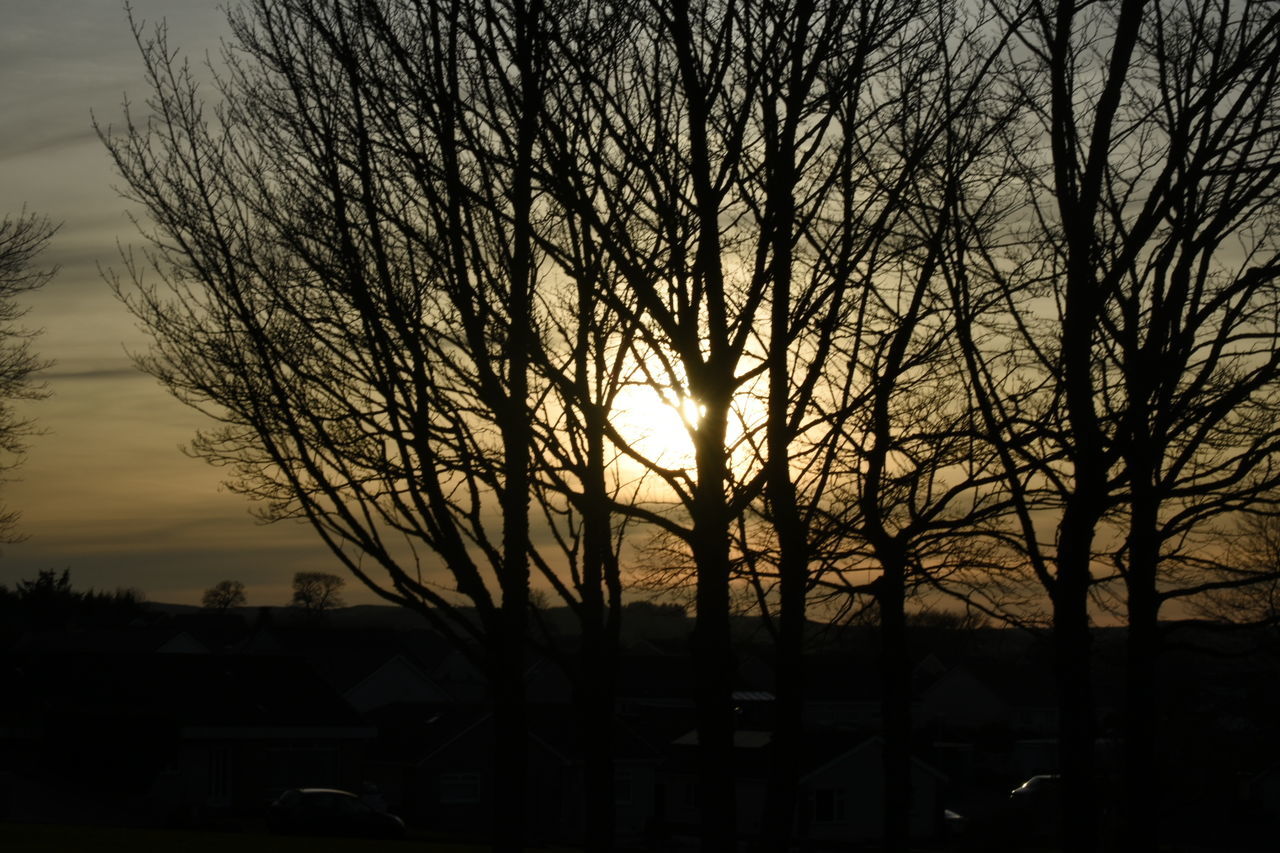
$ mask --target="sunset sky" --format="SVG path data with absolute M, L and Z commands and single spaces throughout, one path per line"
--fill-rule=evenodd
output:
M 36 345 L 41 355 L 57 363 L 43 375 L 52 397 L 23 407 L 46 432 L 31 441 L 28 459 L 0 497 L 24 515 L 19 525 L 28 540 L 0 548 L 0 583 L 10 586 L 42 569 L 69 569 L 76 588 L 138 587 L 154 601 L 198 603 L 202 590 L 224 577 L 245 582 L 251 605 L 286 604 L 291 573 L 303 569 L 338 569 L 334 560 L 302 525 L 263 527 L 250 517 L 246 501 L 219 488 L 220 472 L 179 452 L 201 422 L 200 416 L 173 401 L 154 380 L 136 371 L 127 353 L 145 347 L 145 340 L 107 286 L 98 268 L 119 267 L 118 247 L 139 239 L 114 189 L 115 175 L 90 123 L 118 121 L 124 96 L 140 103 L 147 95 L 122 3 L 105 0 L 5 0 L 0 47 L 0 206 L 12 215 L 26 208 L 63 224 L 42 261 L 61 268 L 44 290 L 29 297 L 28 326 L 44 330 Z M 166 19 L 172 43 L 199 59 L 227 32 L 220 0 L 133 0 L 135 16 L 150 22 Z M 348 601 L 371 600 L 371 595 L 349 587 Z

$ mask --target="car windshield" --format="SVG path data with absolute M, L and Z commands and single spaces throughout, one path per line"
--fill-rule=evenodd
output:
M 1058 777 L 1049 775 L 1033 776 L 1020 785 L 1014 792 L 1033 792 L 1052 785 Z

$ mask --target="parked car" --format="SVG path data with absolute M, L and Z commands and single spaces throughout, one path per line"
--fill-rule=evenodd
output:
M 370 837 L 402 837 L 406 828 L 399 817 L 374 808 L 352 793 L 336 789 L 318 788 L 288 789 L 269 806 L 267 818 L 268 826 L 274 832 L 298 834 Z
M 1061 777 L 1054 774 L 1044 774 L 1031 777 L 1009 793 L 1008 824 L 1018 837 L 1024 839 L 1040 839 L 1056 836 L 1061 826 Z
M 968 818 L 961 814 L 951 809 L 945 809 L 943 813 L 943 828 L 944 834 L 948 837 L 958 837 L 968 834 L 970 827 L 970 822 Z
M 1026 800 L 1037 799 L 1056 795 L 1060 782 L 1060 776 L 1055 774 L 1043 774 L 1032 776 L 1010 792 L 1010 797 L 1016 800 Z

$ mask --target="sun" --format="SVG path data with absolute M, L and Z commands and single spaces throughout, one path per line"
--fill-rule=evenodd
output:
M 704 414 L 703 409 L 692 397 L 677 395 L 674 391 L 644 384 L 627 385 L 616 395 L 609 421 L 620 438 L 635 454 L 660 467 L 678 470 L 692 470 L 695 466 L 695 454 L 692 436 Z M 729 455 L 729 466 L 736 477 L 744 477 L 758 464 L 767 409 L 763 400 L 756 396 L 741 393 L 733 400 L 726 425 L 726 449 Z
M 689 396 L 680 397 L 670 389 L 661 390 L 648 384 L 631 384 L 623 388 L 616 396 L 610 418 L 610 423 L 623 441 L 638 455 L 659 466 L 674 469 L 686 469 L 694 466 L 694 448 L 690 433 L 697 425 L 700 416 L 699 405 Z

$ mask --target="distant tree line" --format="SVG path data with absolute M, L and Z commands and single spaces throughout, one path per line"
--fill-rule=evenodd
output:
M 147 607 L 144 593 L 135 588 L 120 588 L 110 591 L 90 589 L 78 590 L 72 587 L 70 568 L 59 573 L 53 570 L 40 570 L 34 579 L 17 581 L 13 589 L 0 584 L 0 626 L 9 631 L 102 627 L 128 627 L 152 621 L 156 615 Z M 329 572 L 296 572 L 290 606 L 307 619 L 322 617 L 327 611 L 344 606 L 340 591 L 346 580 Z M 233 608 L 244 607 L 248 601 L 244 583 L 237 580 L 222 580 L 203 592 L 202 608 L 224 616 Z
M 624 589 L 640 567 L 652 584 L 686 589 L 692 606 L 702 850 L 735 850 L 731 612 L 748 604 L 764 615 L 776 641 L 777 709 L 764 846 L 784 850 L 796 806 L 806 613 L 875 610 L 882 660 L 887 850 L 907 849 L 911 718 L 907 602 L 927 590 L 1004 621 L 1047 627 L 1060 697 L 1064 850 L 1100 847 L 1090 626 L 1102 606 L 1128 626 L 1122 831 L 1128 847 L 1148 847 L 1154 831 L 1157 686 L 1151 680 L 1165 605 L 1239 595 L 1274 584 L 1276 565 L 1239 564 L 1223 536 L 1275 516 L 1280 482 L 1280 241 L 1280 4 L 1258 0 L 1118 0 L 1112 4 L 840 0 L 602 2 L 598 0 L 249 0 L 228 13 L 232 34 L 206 107 L 195 75 L 158 32 L 137 34 L 151 89 L 147 114 L 101 132 L 131 199 L 150 213 L 149 249 L 115 285 L 155 342 L 140 364 L 213 423 L 193 443 L 268 520 L 306 520 L 351 574 L 385 600 L 417 610 L 490 674 L 497 742 L 497 850 L 522 849 L 526 808 L 525 663 L 533 646 L 559 659 L 573 685 L 587 767 L 587 849 L 613 847 L 612 708 Z M 684 419 L 689 453 L 672 459 L 624 426 L 634 393 Z M 580 643 L 540 629 L 535 584 L 578 616 Z
M 17 581 L 13 589 L 0 584 L 0 630 L 19 632 L 26 630 L 49 630 L 70 628 L 123 627 L 151 618 L 143 595 L 138 589 L 118 588 L 112 591 L 78 590 L 72 588 L 69 569 L 58 573 L 53 570 L 41 570 L 34 579 Z
M 345 583 L 345 578 L 331 573 L 315 571 L 304 571 L 295 573 L 292 584 L 292 593 L 289 605 L 305 618 L 316 619 L 323 617 L 327 611 L 344 606 L 341 590 Z M 247 606 L 248 599 L 244 583 L 237 580 L 222 580 L 205 590 L 202 596 L 202 607 L 218 614 L 227 614 L 231 609 Z

